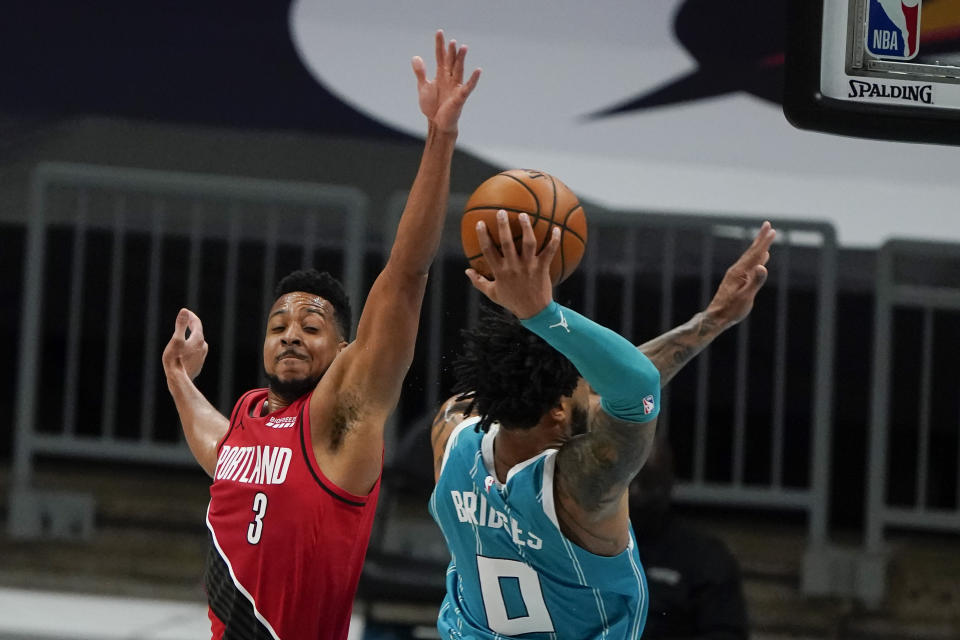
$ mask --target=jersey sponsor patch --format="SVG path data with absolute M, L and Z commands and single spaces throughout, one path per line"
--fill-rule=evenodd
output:
M 265 426 L 277 429 L 291 428 L 296 424 L 296 417 L 292 416 L 282 416 L 280 417 L 270 417 Z

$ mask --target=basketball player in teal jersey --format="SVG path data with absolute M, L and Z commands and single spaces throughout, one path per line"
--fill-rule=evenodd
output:
M 488 312 L 466 337 L 464 352 L 455 365 L 457 394 L 440 409 L 432 429 L 436 485 L 428 506 L 445 537 L 452 556 L 438 622 L 441 638 L 639 638 L 647 611 L 646 583 L 628 516 L 628 485 L 645 461 L 654 438 L 660 387 L 719 334 L 745 317 L 766 277 L 766 264 L 775 232 L 766 222 L 751 245 L 727 272 L 707 309 L 673 330 L 637 348 L 621 336 L 554 302 L 548 267 L 560 241 L 556 232 L 539 256 L 529 219 L 521 214 L 522 241 L 519 253 L 512 242 L 506 217 L 501 213 L 497 220 L 502 256 L 480 222 L 478 229 L 481 247 L 495 279 L 489 280 L 470 269 L 466 272 L 475 287 L 511 314 Z

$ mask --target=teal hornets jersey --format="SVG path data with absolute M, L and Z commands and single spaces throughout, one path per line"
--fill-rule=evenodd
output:
M 549 450 L 510 469 L 504 485 L 497 481 L 493 459 L 493 442 L 499 427 L 494 424 L 486 435 L 475 430 L 478 418 L 469 418 L 456 427 L 449 438 L 439 478 L 428 507 L 443 533 L 452 556 L 446 578 L 447 592 L 439 613 L 438 628 L 444 640 L 464 638 L 494 640 L 515 636 L 532 639 L 637 639 L 643 630 L 648 608 L 647 584 L 631 529 L 628 547 L 615 557 L 592 555 L 562 535 L 555 511 L 553 481 L 557 450 Z

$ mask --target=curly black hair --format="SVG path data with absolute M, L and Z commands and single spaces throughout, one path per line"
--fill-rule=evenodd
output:
M 500 309 L 493 309 L 483 305 L 477 328 L 460 331 L 464 341 L 463 352 L 454 360 L 453 367 L 456 380 L 453 392 L 459 395 L 458 399 L 472 401 L 467 412 L 473 411 L 482 418 L 476 427 L 485 432 L 494 421 L 508 429 L 528 429 L 536 425 L 545 413 L 558 405 L 562 397 L 571 396 L 577 385 L 579 373 L 568 359 L 550 346 L 541 338 L 523 327 L 514 316 Z
M 350 340 L 352 311 L 349 299 L 341 282 L 327 272 L 321 272 L 314 269 L 292 271 L 279 281 L 274 292 L 274 301 L 287 293 L 299 291 L 319 296 L 328 301 L 334 307 L 334 318 L 342 340 Z

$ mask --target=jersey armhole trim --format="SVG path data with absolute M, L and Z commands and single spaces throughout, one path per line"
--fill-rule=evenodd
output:
M 544 513 L 562 535 L 556 511 L 554 489 L 554 479 L 555 475 L 556 461 L 558 450 L 552 449 L 546 452 L 543 466 L 542 503 Z
M 309 427 L 305 422 L 304 408 L 309 405 L 310 395 L 301 406 L 299 411 L 298 424 L 302 453 L 305 459 L 307 467 L 318 485 L 331 496 L 349 505 L 357 507 L 366 507 L 367 501 L 363 497 L 347 492 L 328 480 L 325 476 L 321 480 L 322 472 L 313 455 L 312 446 L 308 447 L 306 440 L 306 432 Z M 373 493 L 380 481 L 379 477 L 370 492 Z
M 480 416 L 473 416 L 462 421 L 450 434 L 446 441 L 444 453 L 440 469 L 441 476 L 455 442 L 461 431 L 468 427 L 476 425 L 480 421 Z

